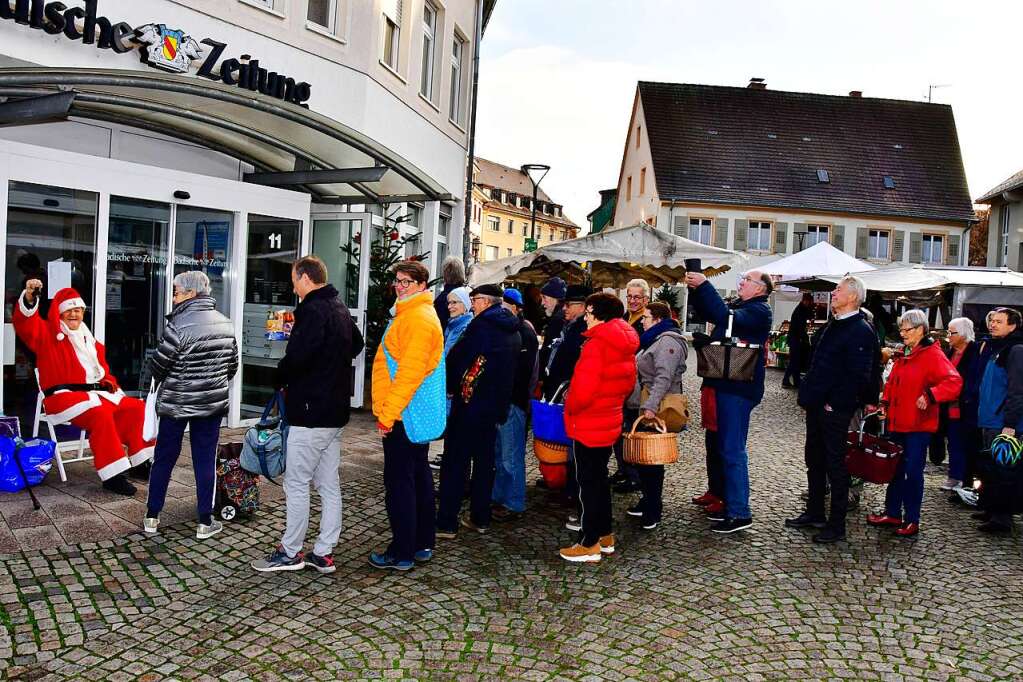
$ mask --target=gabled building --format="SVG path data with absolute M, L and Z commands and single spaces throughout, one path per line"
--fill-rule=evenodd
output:
M 876 263 L 928 263 L 959 264 L 967 262 L 968 239 L 962 237 L 975 218 L 963 168 L 953 113 L 947 105 L 862 97 L 860 91 L 838 96 L 768 90 L 761 79 L 753 79 L 747 88 L 648 82 L 638 83 L 622 160 L 613 223 L 617 227 L 644 222 L 706 244 L 751 253 L 754 266 L 826 241 L 849 254 Z
M 987 192 L 976 201 L 980 204 L 988 204 L 990 208 L 986 257 L 987 266 L 998 267 L 1005 266 L 1018 271 L 1023 271 L 1023 171 L 1020 171 Z
M 589 234 L 599 233 L 610 224 L 613 218 L 615 206 L 617 202 L 617 188 L 612 188 L 599 191 L 601 200 L 599 206 L 587 215 L 587 220 L 589 224 Z
M 473 217 L 478 216 L 480 228 L 479 243 L 474 238 L 472 247 L 478 261 L 485 262 L 523 253 L 525 241 L 532 233 L 532 185 L 528 176 L 519 169 L 476 157 L 475 179 L 473 195 Z M 541 188 L 537 195 L 535 237 L 538 247 L 578 237 L 579 227 L 564 215 L 562 205 L 555 203 Z

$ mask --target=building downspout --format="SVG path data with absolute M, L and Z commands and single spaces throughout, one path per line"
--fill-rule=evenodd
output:
M 469 143 L 467 159 L 465 204 L 462 247 L 463 263 L 468 267 L 470 263 L 472 205 L 472 197 L 474 185 L 473 176 L 475 152 L 475 145 L 479 72 L 479 55 L 482 37 L 483 9 L 483 0 L 476 0 L 476 23 L 474 33 L 473 58 L 471 96 L 471 110 L 469 126 Z

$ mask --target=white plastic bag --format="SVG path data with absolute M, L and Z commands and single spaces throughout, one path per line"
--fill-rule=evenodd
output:
M 144 440 L 148 441 L 156 439 L 159 428 L 159 418 L 157 414 L 157 392 L 155 389 L 155 380 L 151 385 L 151 389 L 145 400 L 145 407 L 144 420 L 142 434 Z

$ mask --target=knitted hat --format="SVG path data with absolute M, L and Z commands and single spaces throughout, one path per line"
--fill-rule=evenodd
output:
M 492 284 L 484 284 L 472 289 L 471 296 L 484 295 L 490 296 L 501 299 L 503 295 L 503 292 L 499 285 Z
M 558 277 L 552 277 L 541 289 L 541 294 L 560 300 L 564 300 L 566 296 L 566 284 L 564 280 Z
M 449 292 L 448 296 L 455 296 L 464 306 L 467 311 L 471 309 L 470 290 L 466 287 L 457 287 Z
M 566 290 L 565 301 L 568 302 L 584 302 L 593 292 L 592 288 L 582 285 L 569 285 Z
M 508 288 L 504 290 L 503 300 L 523 308 L 523 298 L 521 294 L 517 289 L 512 288 Z

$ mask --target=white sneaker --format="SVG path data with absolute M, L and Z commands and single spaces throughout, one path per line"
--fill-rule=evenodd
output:
M 143 523 L 143 529 L 145 533 L 149 534 L 153 534 L 157 533 L 159 522 L 158 518 L 145 517 Z
M 215 519 L 212 520 L 210 525 L 198 524 L 196 535 L 196 538 L 201 540 L 210 538 L 223 530 L 223 524 Z
M 953 490 L 962 486 L 962 481 L 950 478 L 948 478 L 938 489 L 949 491 Z
M 565 528 L 571 531 L 581 531 L 581 522 L 579 516 L 574 514 L 570 514 L 565 524 Z

